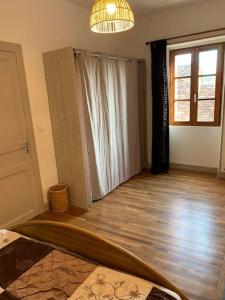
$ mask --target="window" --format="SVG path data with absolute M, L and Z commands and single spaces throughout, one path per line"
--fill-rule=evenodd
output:
M 201 46 L 192 48 L 170 51 L 170 125 L 205 126 L 219 126 L 220 124 L 222 88 L 223 72 L 223 44 L 212 44 L 214 45 Z

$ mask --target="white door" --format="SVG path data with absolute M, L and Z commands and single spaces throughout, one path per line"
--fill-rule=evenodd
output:
M 15 52 L 0 51 L 0 228 L 7 228 L 20 222 L 26 221 L 38 213 L 38 202 L 35 182 L 34 167 L 32 163 L 32 158 L 30 153 L 28 135 L 28 126 L 32 126 L 25 117 L 24 103 L 23 98 L 21 78 L 19 71 L 18 57 Z

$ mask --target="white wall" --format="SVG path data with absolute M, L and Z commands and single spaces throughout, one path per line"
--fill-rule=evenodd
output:
M 53 142 L 48 103 L 47 92 L 45 83 L 42 53 L 49 50 L 70 46 L 114 53 L 119 53 L 123 47 L 119 40 L 124 35 L 102 36 L 92 33 L 89 28 L 89 13 L 64 0 L 1 0 L 0 5 L 0 40 L 22 44 L 28 87 L 32 117 L 36 142 L 44 197 L 50 185 L 57 183 L 57 175 Z
M 194 166 L 198 166 L 212 168 L 217 168 L 219 164 L 220 150 L 220 142 L 221 132 L 220 128 L 210 127 L 205 128 L 203 127 L 190 127 L 170 126 L 170 159 L 172 163 L 176 163 Z
M 216 169 L 220 169 L 220 161 L 221 139 L 222 133 L 223 115 L 221 112 L 221 125 L 217 127 L 209 127 L 199 126 L 195 127 L 187 126 L 170 126 L 170 159 L 172 163 L 179 164 L 204 167 Z M 177 49 L 187 47 L 193 47 L 199 45 L 205 45 L 215 43 L 225 43 L 225 36 L 219 36 L 221 37 L 216 37 L 199 40 L 188 42 L 182 44 L 172 45 L 168 46 L 168 58 L 169 56 L 169 50 Z M 224 97 L 222 97 L 222 110 L 223 108 Z
M 151 107 L 150 84 L 150 56 L 149 49 L 144 45 L 147 40 L 166 38 L 173 36 L 221 27 L 225 27 L 224 13 L 225 9 L 225 0 L 206 1 L 202 4 L 189 6 L 161 12 L 141 19 L 137 18 L 135 29 L 128 32 L 112 35 L 103 35 L 93 34 L 89 28 L 89 13 L 64 0 L 0 0 L 0 40 L 22 44 L 32 116 L 37 149 L 44 196 L 49 186 L 57 182 L 57 175 L 49 110 L 42 57 L 42 52 L 68 46 L 124 55 L 146 58 L 148 69 L 148 106 L 147 110 L 148 122 L 148 135 L 149 159 L 150 161 L 151 129 Z M 186 158 L 180 155 L 186 153 L 190 154 L 190 144 L 188 151 L 185 145 L 188 140 L 188 135 L 182 146 L 180 137 L 175 130 L 172 134 L 172 138 L 180 148 L 179 157 L 172 152 L 172 159 L 181 161 L 185 164 Z M 216 157 L 209 161 L 209 166 L 214 166 L 218 156 L 216 152 L 218 142 L 213 148 L 203 147 L 206 152 L 205 157 L 200 163 L 205 165 L 207 156 Z M 218 141 L 218 135 L 209 131 L 209 138 Z M 205 136 L 202 143 L 206 143 L 207 138 Z M 189 162 L 197 164 L 195 160 Z M 199 151 L 201 157 L 202 151 Z
M 147 110 L 148 120 L 148 134 L 149 162 L 151 155 L 151 100 L 150 77 L 150 53 L 149 49 L 145 44 L 146 41 L 156 40 L 164 38 L 168 38 L 197 32 L 210 30 L 218 28 L 225 27 L 225 17 L 224 19 L 225 4 L 225 0 L 215 0 L 207 1 L 200 3 L 159 12 L 148 16 L 139 21 L 134 31 L 128 34 L 128 38 L 132 47 L 130 50 L 130 55 L 143 57 L 146 57 L 148 69 L 148 106 Z M 170 127 L 171 162 L 208 167 L 217 168 L 219 164 L 220 144 L 221 128 L 197 127 Z

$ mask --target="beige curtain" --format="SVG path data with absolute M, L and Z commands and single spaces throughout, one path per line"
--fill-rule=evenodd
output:
M 96 200 L 101 198 L 110 192 L 119 185 L 141 171 L 140 135 L 139 118 L 138 91 L 138 64 L 137 60 L 116 59 L 101 55 L 94 56 L 86 51 L 81 51 L 79 55 L 75 55 L 77 82 L 82 82 L 81 91 L 82 89 L 83 106 L 85 122 L 87 142 L 92 193 L 92 199 Z

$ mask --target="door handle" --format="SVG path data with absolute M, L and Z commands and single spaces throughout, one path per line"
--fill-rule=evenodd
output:
M 195 92 L 194 97 L 194 102 L 197 103 L 197 94 Z
M 29 144 L 27 136 L 25 139 L 24 137 L 23 147 L 22 145 L 21 150 L 25 149 L 26 150 L 26 154 L 29 154 L 30 150 L 29 149 Z

